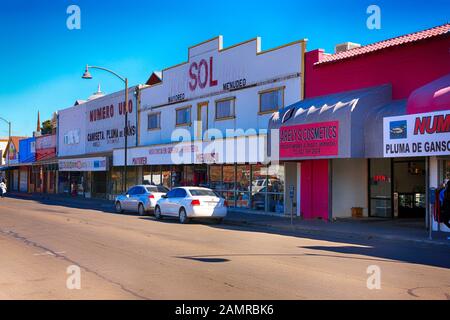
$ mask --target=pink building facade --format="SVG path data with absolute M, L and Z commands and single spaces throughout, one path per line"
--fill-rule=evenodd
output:
M 296 211 L 299 216 L 329 220 L 334 218 L 349 217 L 360 211 L 363 216 L 393 218 L 423 218 L 427 226 L 434 209 L 428 198 L 446 174 L 450 175 L 450 153 L 444 144 L 450 141 L 450 132 L 443 132 L 438 138 L 442 140 L 438 150 L 421 153 L 387 153 L 391 146 L 398 147 L 392 142 L 402 142 L 401 146 L 406 146 L 413 137 L 410 131 L 407 138 L 399 133 L 406 129 L 406 121 L 396 117 L 426 113 L 441 112 L 438 116 L 444 120 L 450 107 L 450 23 L 445 25 L 333 54 L 326 54 L 322 48 L 305 53 L 305 100 L 283 110 L 277 115 L 278 123 L 274 120 L 268 127 L 284 129 L 298 128 L 305 124 L 316 127 L 319 136 L 308 144 L 316 147 L 305 153 L 305 142 L 296 145 L 290 150 L 293 139 L 289 140 L 290 146 L 280 140 L 281 153 L 297 152 L 297 156 L 280 158 L 292 165 L 292 174 L 296 174 Z M 319 132 L 327 132 L 326 124 L 332 121 L 338 121 L 335 145 L 338 151 L 334 154 L 322 153 L 330 148 L 330 137 Z M 423 146 L 435 138 L 423 136 L 424 142 L 411 142 L 411 147 Z M 394 124 L 401 124 L 394 128 Z

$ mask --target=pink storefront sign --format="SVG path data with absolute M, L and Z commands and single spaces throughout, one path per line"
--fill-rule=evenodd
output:
M 280 158 L 284 159 L 291 158 L 307 158 L 327 156 L 337 156 L 339 151 L 338 146 L 338 141 L 339 121 L 330 121 L 328 122 L 323 122 L 290 126 L 280 128 L 279 148 L 280 152 Z

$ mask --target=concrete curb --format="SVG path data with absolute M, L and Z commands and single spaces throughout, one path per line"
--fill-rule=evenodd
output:
M 278 231 L 296 232 L 304 234 L 324 235 L 351 238 L 355 238 L 367 240 L 376 239 L 381 240 L 398 241 L 408 243 L 427 245 L 450 247 L 450 241 L 432 240 L 424 238 L 422 239 L 402 237 L 383 234 L 369 234 L 357 232 L 330 230 L 297 226 L 293 226 L 274 225 L 269 223 L 259 222 L 255 222 L 243 220 L 230 219 L 226 219 L 222 222 L 227 225 L 236 226 L 240 226 L 261 227 L 269 229 L 273 231 Z

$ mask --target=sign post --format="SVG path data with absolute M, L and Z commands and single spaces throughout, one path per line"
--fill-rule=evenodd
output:
M 294 195 L 294 186 L 292 185 L 290 185 L 289 190 L 289 196 L 291 200 L 291 226 L 293 226 L 294 209 L 294 201 L 293 203 Z

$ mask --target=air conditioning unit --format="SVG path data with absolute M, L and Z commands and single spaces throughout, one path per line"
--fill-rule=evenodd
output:
M 351 49 L 358 48 L 356 47 L 361 47 L 361 45 L 357 43 L 349 42 L 344 42 L 346 43 L 337 44 L 335 47 L 335 53 L 338 53 L 347 51 Z

